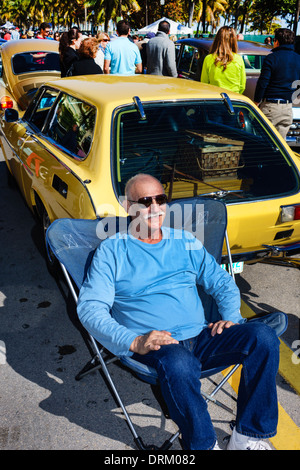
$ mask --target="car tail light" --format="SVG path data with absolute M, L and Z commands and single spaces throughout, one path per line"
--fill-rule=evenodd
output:
M 281 209 L 281 221 L 284 222 L 288 222 L 296 220 L 300 220 L 300 205 L 298 204 L 299 205 L 282 206 Z
M 238 117 L 240 127 L 243 129 L 245 128 L 245 120 L 244 113 L 241 111 L 240 110 Z
M 2 109 L 6 109 L 13 108 L 13 104 L 14 104 L 12 99 L 11 98 L 7 96 L 3 96 L 0 101 L 0 108 Z

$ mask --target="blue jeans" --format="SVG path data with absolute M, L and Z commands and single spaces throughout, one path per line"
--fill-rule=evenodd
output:
M 152 351 L 145 355 L 134 354 L 133 358 L 156 369 L 162 393 L 171 417 L 181 431 L 184 448 L 191 450 L 205 450 L 212 449 L 216 441 L 216 435 L 207 408 L 206 402 L 200 393 L 201 383 L 201 372 L 209 369 L 241 363 L 243 364 L 237 402 L 236 428 L 239 433 L 258 438 L 266 438 L 274 436 L 276 432 L 278 417 L 278 410 L 276 384 L 276 378 L 279 362 L 279 341 L 274 331 L 268 326 L 261 323 L 250 322 L 232 326 L 225 330 L 219 335 L 212 337 L 210 329 L 206 328 L 197 337 L 182 341 L 177 345 L 162 346 L 159 351 Z

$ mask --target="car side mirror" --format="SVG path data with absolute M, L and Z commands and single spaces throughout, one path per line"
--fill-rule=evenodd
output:
M 5 110 L 4 117 L 6 122 L 14 122 L 18 120 L 19 119 L 19 115 L 18 111 L 12 108 Z

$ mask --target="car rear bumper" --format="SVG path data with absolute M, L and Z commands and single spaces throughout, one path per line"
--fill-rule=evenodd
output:
M 288 259 L 290 257 L 300 254 L 300 241 L 289 244 L 281 245 L 263 245 L 263 249 L 251 252 L 241 253 L 232 254 L 232 258 L 233 262 L 245 262 L 250 264 L 259 261 L 270 259 L 278 258 L 278 260 L 282 258 Z M 222 263 L 228 263 L 229 261 L 227 256 L 223 255 L 222 259 Z M 299 259 L 299 268 L 300 266 L 300 257 Z

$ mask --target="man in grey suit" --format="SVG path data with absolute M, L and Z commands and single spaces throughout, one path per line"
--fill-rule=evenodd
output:
M 161 75 L 168 76 L 177 77 L 177 73 L 175 53 L 175 47 L 174 42 L 169 39 L 168 37 L 170 30 L 170 25 L 168 21 L 163 20 L 159 23 L 157 35 L 149 41 L 146 46 L 147 56 L 147 74 Z

